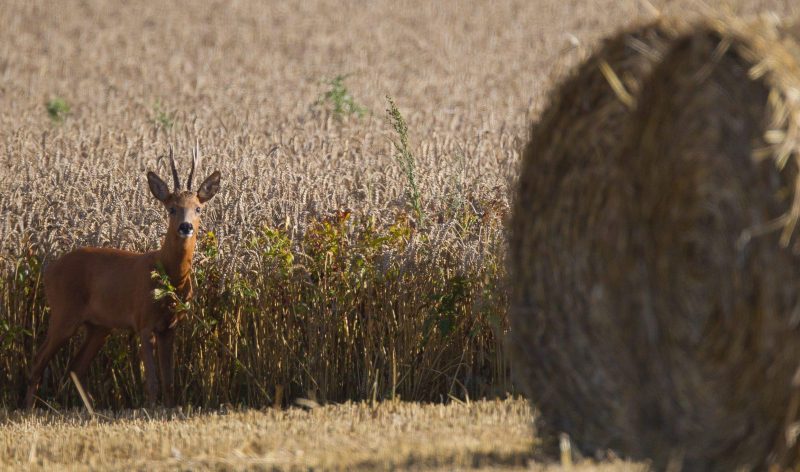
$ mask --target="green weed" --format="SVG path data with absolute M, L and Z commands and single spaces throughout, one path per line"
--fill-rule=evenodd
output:
M 70 113 L 70 106 L 66 100 L 60 97 L 54 97 L 47 101 L 45 105 L 48 115 L 53 122 L 58 123 L 62 123 L 67 118 Z
M 153 106 L 152 111 L 152 119 L 155 124 L 166 130 L 170 130 L 173 126 L 175 121 L 175 112 L 166 110 L 162 102 L 157 99 Z
M 360 118 L 367 113 L 367 109 L 356 102 L 344 82 L 349 75 L 339 75 L 324 82 L 330 88 L 317 100 L 316 104 L 328 106 L 336 118 L 341 118 L 347 115 L 355 115 Z
M 387 111 L 391 125 L 397 134 L 397 139 L 392 141 L 396 150 L 395 159 L 402 169 L 407 179 L 407 198 L 416 218 L 417 222 L 420 226 L 424 226 L 424 212 L 422 206 L 420 190 L 418 186 L 416 175 L 416 161 L 410 147 L 408 137 L 408 127 L 404 119 L 392 98 L 387 96 L 389 107 Z

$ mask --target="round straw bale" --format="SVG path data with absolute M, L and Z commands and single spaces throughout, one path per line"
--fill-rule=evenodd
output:
M 636 459 L 650 459 L 658 470 L 677 463 L 687 470 L 725 470 L 797 465 L 797 423 L 800 406 L 800 259 L 792 234 L 798 216 L 797 163 L 800 140 L 800 49 L 787 28 L 766 22 L 751 24 L 728 18 L 675 29 L 657 23 L 610 39 L 557 90 L 550 106 L 532 128 L 530 141 L 524 151 L 519 184 L 510 223 L 511 331 L 509 342 L 517 381 L 538 408 L 546 428 L 567 433 L 586 454 L 609 449 Z M 629 45 L 648 37 L 659 37 L 651 55 Z
M 629 374 L 615 373 L 614 369 L 633 369 L 625 353 L 618 350 L 619 339 L 598 343 L 598 336 L 619 335 L 612 319 L 590 319 L 589 305 L 595 281 L 615 270 L 613 246 L 619 237 L 614 233 L 625 227 L 623 210 L 633 189 L 621 180 L 623 176 L 619 164 L 612 159 L 623 138 L 623 132 L 633 113 L 633 97 L 654 64 L 661 59 L 675 33 L 663 23 L 654 23 L 610 38 L 554 92 L 549 105 L 531 131 L 531 138 L 524 151 L 510 228 L 510 271 L 512 278 L 511 329 L 509 346 L 516 361 L 514 368 L 517 380 L 547 417 L 552 419 L 552 427 L 575 435 L 586 449 L 600 449 L 617 445 L 616 438 L 630 433 L 610 430 L 624 427 L 627 405 L 619 395 Z M 614 91 L 606 75 L 613 72 L 612 82 L 621 87 Z

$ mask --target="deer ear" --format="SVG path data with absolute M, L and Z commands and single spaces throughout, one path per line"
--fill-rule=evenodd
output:
M 197 194 L 198 198 L 201 203 L 204 203 L 212 198 L 220 189 L 220 181 L 221 175 L 218 170 L 214 172 L 203 181 L 199 187 Z
M 168 186 L 159 176 L 151 171 L 147 173 L 147 178 L 150 190 L 154 197 L 160 201 L 163 202 L 169 197 L 170 193 Z

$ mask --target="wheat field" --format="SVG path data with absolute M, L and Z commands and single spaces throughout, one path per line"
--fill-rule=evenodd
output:
M 293 434 L 295 421 L 316 429 L 316 414 L 247 412 L 246 407 L 287 406 L 300 397 L 323 403 L 370 400 L 452 401 L 447 418 L 466 414 L 458 402 L 512 395 L 511 368 L 502 346 L 506 330 L 505 223 L 521 147 L 550 90 L 605 34 L 664 12 L 684 14 L 709 5 L 691 1 L 600 0 L 467 2 L 402 0 L 369 2 L 236 0 L 230 2 L 73 0 L 61 2 L 6 0 L 0 10 L 0 406 L 3 410 L 0 467 L 15 467 L 30 458 L 18 448 L 35 434 L 41 445 L 56 431 L 90 431 L 72 439 L 79 450 L 94 437 L 136 430 L 142 438 L 203 428 L 231 430 L 253 418 L 276 430 L 275 438 Z M 49 261 L 72 248 L 88 245 L 155 250 L 165 230 L 165 213 L 148 192 L 144 173 L 152 168 L 168 179 L 167 147 L 173 145 L 184 176 L 195 143 L 201 151 L 200 179 L 217 168 L 223 173 L 222 191 L 207 207 L 195 262 L 193 315 L 180 326 L 176 348 L 178 399 L 187 409 L 231 406 L 237 412 L 223 418 L 207 413 L 138 424 L 128 411 L 143 404 L 142 374 L 134 336 L 117 333 L 94 362 L 87 386 L 97 407 L 128 412 L 105 423 L 90 423 L 77 413 L 57 416 L 82 403 L 64 374 L 75 340 L 50 364 L 38 404 L 56 416 L 15 414 L 34 352 L 43 339 L 48 313 L 42 294 L 41 270 Z M 422 467 L 527 466 L 525 427 L 531 414 L 514 401 L 471 407 L 479 425 L 510 407 L 509 430 L 493 428 L 488 447 L 459 446 L 435 460 L 383 456 L 372 466 Z M 227 462 L 246 434 L 213 452 L 200 434 L 179 448 L 200 448 L 189 456 L 204 468 L 273 467 L 269 462 Z M 69 455 L 70 446 L 42 445 L 32 464 L 90 463 L 117 446 Z M 96 467 L 144 468 L 171 457 L 164 467 L 192 467 L 167 453 L 144 457 L 133 446 Z M 799 13 L 792 0 L 744 0 L 709 4 L 744 14 L 772 11 L 781 16 Z M 316 455 L 278 460 L 276 467 L 348 468 L 355 463 Z M 342 419 L 367 406 L 327 406 L 318 410 Z M 454 437 L 453 443 L 483 444 L 486 434 Z M 431 426 L 437 435 L 451 435 L 459 423 Z M 331 450 L 348 418 L 328 431 Z M 381 452 L 407 436 L 388 436 Z M 302 438 L 286 447 L 305 449 Z M 440 407 L 402 406 L 428 412 Z M 494 456 L 492 444 L 508 446 Z M 389 97 L 398 108 L 391 117 Z

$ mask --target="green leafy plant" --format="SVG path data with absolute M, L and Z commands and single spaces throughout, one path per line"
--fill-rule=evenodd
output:
M 60 97 L 54 97 L 49 100 L 45 104 L 48 115 L 53 122 L 60 123 L 64 121 L 70 113 L 70 106 L 66 100 Z
M 366 114 L 367 109 L 356 102 L 344 82 L 349 75 L 339 75 L 324 82 L 330 88 L 315 102 L 319 105 L 326 105 L 330 106 L 333 113 L 336 117 L 340 118 L 346 115 L 354 115 L 361 117 Z
M 181 299 L 176 293 L 176 289 L 172 284 L 162 265 L 158 263 L 156 270 L 151 272 L 151 278 L 157 283 L 157 287 L 153 291 L 153 296 L 155 300 L 168 300 L 172 309 L 176 311 L 188 312 L 191 307 L 189 303 Z
M 12 325 L 6 320 L 0 320 L 0 350 L 11 349 L 12 343 L 22 338 L 22 336 L 29 336 L 31 335 L 30 331 L 25 329 L 21 326 Z
M 157 125 L 167 130 L 171 129 L 173 127 L 175 119 L 175 112 L 166 110 L 163 104 L 160 100 L 156 100 L 153 106 L 153 122 Z

